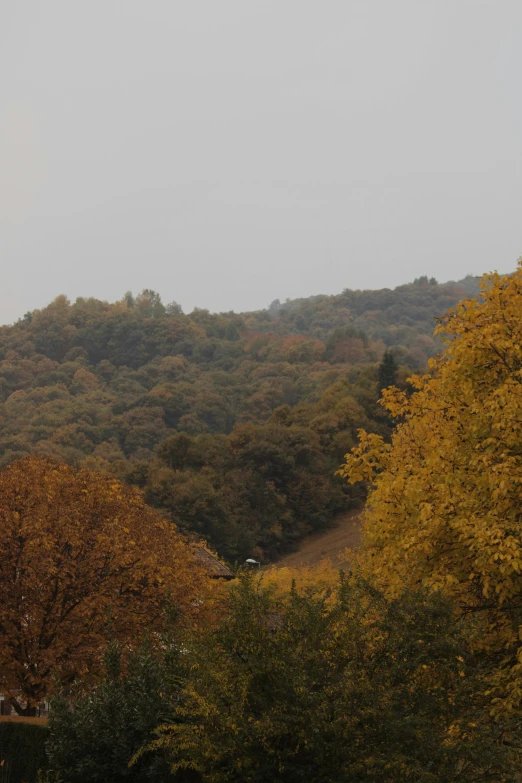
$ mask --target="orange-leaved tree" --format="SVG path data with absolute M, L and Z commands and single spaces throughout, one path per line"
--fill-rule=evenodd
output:
M 444 354 L 431 361 L 431 374 L 410 379 L 415 391 L 410 396 L 391 387 L 383 393 L 384 406 L 398 422 L 390 445 L 373 434 L 361 433 L 359 446 L 353 449 L 341 471 L 351 482 L 368 481 L 371 487 L 365 516 L 363 560 L 389 592 L 398 594 L 405 586 L 423 585 L 448 592 L 456 600 L 475 637 L 475 648 L 495 664 L 489 687 L 495 713 L 514 714 L 522 704 L 522 265 L 511 276 L 488 275 L 483 278 L 480 298 L 461 302 L 438 326 L 436 332 L 448 335 Z
M 36 706 L 57 687 L 89 672 L 96 663 L 108 637 L 130 643 L 137 642 L 143 634 L 160 631 L 167 606 L 174 606 L 178 616 L 188 622 L 195 613 L 205 611 L 210 580 L 195 559 L 193 549 L 176 531 L 174 526 L 145 504 L 139 491 L 122 485 L 111 477 L 85 469 L 79 470 L 38 457 L 27 457 L 0 470 L 0 686 L 20 714 L 32 714 Z

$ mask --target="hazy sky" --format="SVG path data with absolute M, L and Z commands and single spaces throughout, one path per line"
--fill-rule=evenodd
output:
M 0 3 L 0 323 L 10 322 L 62 293 L 115 300 L 129 289 L 155 288 L 166 302 L 177 299 L 188 312 L 195 306 L 217 310 L 262 308 L 272 300 L 359 288 L 392 287 L 424 273 L 445 280 L 494 268 L 509 272 L 522 252 L 522 2 L 516 0 L 5 0 Z

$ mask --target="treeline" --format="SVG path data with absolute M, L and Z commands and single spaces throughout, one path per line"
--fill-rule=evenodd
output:
M 177 304 L 164 305 L 157 293 L 147 290 L 135 297 L 128 293 L 116 304 L 80 298 L 72 304 L 62 295 L 44 309 L 30 313 L 14 325 L 0 328 L 0 465 L 31 453 L 109 472 L 144 489 L 149 500 L 167 512 L 183 529 L 193 529 L 208 538 L 223 556 L 233 559 L 255 552 L 259 557 L 272 557 L 310 531 L 320 529 L 357 498 L 332 475 L 361 427 L 388 436 L 390 420 L 376 403 L 380 395 L 379 366 L 387 348 L 395 356 L 392 378 L 402 386 L 409 372 L 422 369 L 439 344 L 432 334 L 435 315 L 440 315 L 465 294 L 465 287 L 438 284 L 425 278 L 392 291 L 346 291 L 340 295 L 287 303 L 255 313 L 213 315 L 202 309 L 185 316 Z
M 261 313 L 255 315 L 262 329 L 286 333 L 304 334 L 322 340 L 327 340 L 332 329 L 345 327 L 348 318 L 353 328 L 363 331 L 374 340 L 382 340 L 386 347 L 407 348 L 421 364 L 425 364 L 427 357 L 440 350 L 441 342 L 433 336 L 434 322 L 460 299 L 479 295 L 479 278 L 469 275 L 459 281 L 439 285 L 435 278 L 419 277 L 412 283 L 399 286 L 394 289 L 362 290 L 345 289 L 342 294 L 331 296 L 319 296 L 282 302 L 275 300 L 268 309 L 269 320 Z

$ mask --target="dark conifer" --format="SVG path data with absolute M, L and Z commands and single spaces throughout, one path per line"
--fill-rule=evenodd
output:
M 396 384 L 397 369 L 398 369 L 395 359 L 392 352 L 387 350 L 384 354 L 383 359 L 378 369 L 378 374 L 379 390 L 392 386 Z

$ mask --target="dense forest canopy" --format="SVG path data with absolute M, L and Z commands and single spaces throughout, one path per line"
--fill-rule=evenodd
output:
M 394 380 L 403 387 L 410 372 L 422 370 L 443 344 L 433 334 L 436 319 L 463 298 L 476 292 L 477 281 L 470 276 L 457 283 L 442 285 L 425 276 L 393 290 L 365 291 L 346 290 L 340 295 L 272 303 L 265 311 L 215 314 L 197 308 L 187 316 L 176 303 L 164 306 L 158 293 L 147 289 L 135 297 L 129 292 L 117 303 L 81 298 L 72 303 L 63 295 L 41 310 L 30 312 L 14 325 L 0 327 L 0 465 L 31 453 L 109 472 L 144 489 L 148 500 L 166 512 L 180 527 L 206 537 L 222 555 L 232 559 L 252 554 L 272 558 L 311 531 L 321 529 L 357 499 L 357 493 L 333 475 L 344 454 L 354 445 L 358 427 L 388 437 L 391 422 L 379 405 L 383 356 L 393 354 Z

